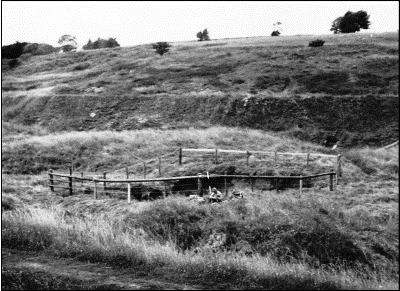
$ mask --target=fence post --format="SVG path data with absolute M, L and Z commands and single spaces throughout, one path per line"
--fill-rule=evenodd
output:
M 82 171 L 81 173 L 81 178 L 85 177 L 84 176 L 84 174 Z M 81 187 L 83 187 L 83 178 L 81 181 Z
M 182 163 L 182 148 L 180 148 L 179 151 L 179 165 L 183 164 Z
M 224 183 L 225 193 L 225 197 L 229 196 L 228 195 L 227 182 L 226 173 L 224 176 Z
M 93 179 L 94 185 L 94 192 L 93 190 L 94 196 L 95 201 L 97 198 L 97 183 L 95 179 Z
M 143 165 L 144 169 L 143 167 L 144 179 L 146 179 L 146 164 L 144 161 Z
M 131 202 L 131 187 L 130 183 L 127 183 L 127 199 L 129 205 Z
M 53 193 L 54 192 L 54 188 L 53 185 L 54 187 L 53 173 L 52 175 L 53 171 L 52 169 L 49 169 L 49 175 L 50 189 Z
M 332 191 L 333 191 L 333 174 L 330 174 L 329 177 L 329 190 Z
M 107 190 L 106 182 L 104 180 L 103 185 L 103 189 L 105 193 L 105 195 L 108 195 Z M 103 174 L 103 178 L 106 179 L 106 171 L 104 171 Z
M 246 154 L 246 164 L 248 167 L 249 161 L 249 159 L 250 153 L 247 149 Z
M 202 174 L 200 173 L 198 173 L 198 194 L 199 196 L 203 196 L 202 193 Z
M 218 149 L 215 149 L 215 164 L 218 164 Z
M 310 153 L 307 153 L 307 164 L 305 165 L 309 166 L 310 157 Z
M 161 171 L 161 158 L 162 157 L 158 156 L 159 166 L 158 164 L 159 168 L 159 177 L 161 177 L 162 176 Z
M 277 166 L 278 158 L 278 154 L 276 150 L 275 152 L 275 166 Z
M 129 170 L 127 166 L 126 169 L 126 178 L 129 179 Z
M 300 197 L 302 196 L 302 192 L 303 182 L 302 175 L 300 175 L 299 185 Z
M 337 159 L 337 167 L 336 172 L 338 173 L 339 177 L 342 177 L 341 161 L 341 156 L 342 155 L 338 154 Z
M 70 168 L 70 175 L 68 179 L 69 179 L 69 195 L 71 196 L 73 195 L 73 191 L 72 186 L 73 188 L 72 181 L 72 165 Z

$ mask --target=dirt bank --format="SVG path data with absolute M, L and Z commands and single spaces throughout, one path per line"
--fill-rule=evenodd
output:
M 54 131 L 65 130 L 79 130 L 104 129 L 127 130 L 153 127 L 162 129 L 178 127 L 220 125 L 245 127 L 279 132 L 285 131 L 301 139 L 321 143 L 325 137 L 338 131 L 342 146 L 366 145 L 373 146 L 382 146 L 398 140 L 398 115 L 399 101 L 398 96 L 380 96 L 370 95 L 354 97 L 345 96 L 303 97 L 281 98 L 248 95 L 247 97 L 227 96 L 183 96 L 176 97 L 160 95 L 144 97 L 132 96 L 122 96 L 106 97 L 90 95 L 62 95 L 58 96 L 43 96 L 34 98 L 25 96 L 16 97 L 2 97 L 3 120 L 27 124 L 39 124 Z

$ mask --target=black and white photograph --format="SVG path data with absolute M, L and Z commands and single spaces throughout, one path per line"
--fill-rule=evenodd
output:
M 1 290 L 399 290 L 399 1 L 1 1 Z

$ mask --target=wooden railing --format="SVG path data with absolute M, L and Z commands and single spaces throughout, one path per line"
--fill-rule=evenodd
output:
M 272 152 L 264 151 L 235 150 L 219 149 L 206 149 L 184 148 L 180 148 L 178 157 L 180 166 L 183 162 L 183 153 L 186 152 L 209 153 L 213 153 L 214 155 L 215 164 L 219 163 L 218 162 L 218 154 L 223 153 L 240 154 L 244 154 L 246 157 L 246 164 L 249 165 L 249 156 L 257 154 L 273 156 L 275 162 L 278 162 L 279 156 L 301 156 L 305 157 L 307 166 L 309 165 L 311 156 L 320 157 L 331 158 L 336 160 L 336 171 L 341 178 L 342 174 L 341 159 L 341 154 L 335 155 L 331 155 L 318 153 L 314 153 L 306 152 L 308 153 L 286 152 L 280 152 L 276 151 Z
M 303 182 L 305 179 L 309 179 L 326 176 L 329 176 L 329 190 L 334 191 L 334 185 L 338 185 L 337 172 L 331 172 L 305 176 L 264 176 L 242 175 L 207 175 L 199 174 L 195 176 L 166 177 L 164 178 L 140 179 L 115 179 L 87 178 L 80 176 L 73 176 L 71 170 L 69 175 L 59 173 L 55 173 L 50 169 L 48 173 L 49 177 L 49 186 L 52 192 L 55 188 L 68 189 L 69 191 L 69 195 L 74 195 L 73 180 L 77 181 L 82 184 L 84 180 L 92 183 L 93 194 L 94 199 L 98 198 L 99 183 L 103 183 L 103 190 L 107 195 L 107 188 L 110 183 L 126 184 L 126 191 L 128 203 L 131 203 L 131 183 L 156 182 L 191 180 L 197 179 L 197 194 L 202 195 L 203 188 L 202 186 L 205 179 L 219 178 L 224 180 L 225 190 L 227 195 L 227 179 L 243 179 L 250 180 L 251 184 L 251 191 L 253 191 L 254 181 L 260 179 L 268 181 L 271 180 L 275 183 L 277 192 L 279 191 L 278 186 L 280 180 L 299 180 L 299 187 L 300 195 L 302 194 Z M 57 182 L 68 183 L 68 187 L 54 183 Z M 66 182 L 58 178 L 67 178 Z

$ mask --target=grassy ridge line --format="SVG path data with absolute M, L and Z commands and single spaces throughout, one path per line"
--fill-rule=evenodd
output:
M 13 239 L 13 247 L 21 247 L 36 250 L 46 249 L 50 254 L 76 258 L 80 260 L 105 263 L 116 266 L 133 268 L 137 265 L 140 270 L 149 272 L 176 282 L 185 282 L 192 280 L 212 286 L 219 286 L 219 284 L 240 288 L 296 289 L 300 287 L 308 290 L 343 289 L 375 289 L 381 286 L 387 289 L 396 289 L 396 282 L 378 280 L 373 274 L 369 274 L 369 279 L 364 279 L 361 274 L 351 270 L 327 271 L 320 269 L 311 269 L 304 264 L 296 262 L 284 264 L 278 263 L 271 257 L 259 257 L 212 255 L 204 257 L 187 253 L 179 253 L 172 242 L 165 244 L 147 240 L 139 235 L 140 230 L 126 229 L 121 222 L 98 218 L 94 219 L 84 220 L 72 217 L 67 219 L 60 210 L 30 209 L 6 213 L 2 216 L 3 230 L 2 243 L 6 245 Z
M 136 156 L 148 161 L 159 155 L 162 156 L 162 173 L 171 174 L 176 170 L 180 169 L 184 171 L 195 170 L 200 166 L 212 167 L 213 159 L 204 155 L 184 155 L 184 165 L 178 166 L 178 147 L 191 147 L 202 148 L 206 147 L 221 148 L 257 150 L 287 152 L 299 151 L 300 152 L 331 153 L 329 149 L 294 139 L 274 136 L 268 133 L 256 130 L 248 130 L 224 127 L 215 127 L 204 129 L 158 130 L 150 129 L 119 132 L 108 131 L 94 132 L 74 132 L 54 133 L 38 136 L 25 134 L 25 138 L 17 139 L 10 138 L 13 134 L 7 131 L 7 124 L 4 133 L 4 139 L 10 141 L 3 144 L 2 164 L 4 172 L 25 173 L 36 173 L 50 169 L 66 169 L 74 157 L 74 168 L 78 171 L 110 171 L 127 167 L 137 162 Z M 249 161 L 253 172 L 259 167 L 265 167 L 267 163 L 273 163 L 273 158 L 266 159 L 263 155 L 254 155 Z M 245 155 L 221 155 L 220 164 L 236 163 L 245 166 Z M 320 166 L 320 172 L 334 165 L 333 159 L 316 159 L 312 156 L 311 165 Z M 131 172 L 141 174 L 143 163 L 137 163 L 137 167 L 130 167 Z M 153 159 L 153 163 L 148 163 L 149 169 L 158 170 L 158 161 Z M 305 159 L 301 157 L 298 160 L 299 164 L 305 166 Z M 176 155 L 163 156 L 170 153 L 172 149 L 176 149 Z M 281 166 L 285 164 L 286 158 L 280 157 Z

